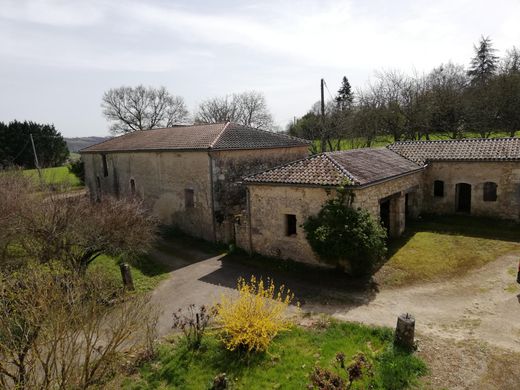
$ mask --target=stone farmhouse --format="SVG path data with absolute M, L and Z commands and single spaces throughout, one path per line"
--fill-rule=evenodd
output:
M 404 231 L 407 218 L 414 218 L 423 213 L 451 214 L 458 213 L 520 220 L 520 139 L 516 138 L 397 142 L 385 148 L 368 148 L 308 155 L 309 142 L 289 136 L 250 128 L 231 123 L 221 124 L 186 126 L 130 133 L 81 150 L 85 164 L 86 182 L 93 198 L 101 198 L 106 192 L 118 196 L 139 196 L 152 211 L 166 224 L 172 223 L 188 233 L 211 241 L 232 242 L 252 253 L 312 263 L 319 262 L 306 240 L 302 225 L 309 216 L 318 213 L 324 202 L 334 195 L 339 185 L 349 188 L 354 195 L 353 206 L 366 209 L 386 227 L 390 237 L 397 237 Z
M 308 155 L 309 142 L 297 138 L 229 123 L 175 127 L 134 132 L 108 140 L 80 151 L 85 166 L 86 182 L 92 197 L 99 199 L 105 194 L 119 196 L 139 196 L 146 206 L 165 224 L 174 224 L 191 235 L 211 241 L 230 242 L 233 238 L 233 216 L 245 209 L 246 199 L 245 187 L 239 183 L 241 177 L 267 169 Z
M 323 203 L 334 194 L 334 190 L 343 184 L 354 193 L 353 206 L 367 209 L 374 217 L 379 218 L 387 228 L 390 237 L 399 236 L 404 230 L 407 217 L 415 217 L 422 213 L 434 213 L 441 214 L 460 213 L 520 220 L 520 138 L 503 139 L 481 139 L 398 142 L 383 148 L 371 148 L 322 153 L 247 177 L 244 181 L 248 188 L 248 241 L 239 244 L 250 251 L 272 256 L 313 263 L 318 261 L 306 240 L 302 225 L 308 216 L 318 213 Z

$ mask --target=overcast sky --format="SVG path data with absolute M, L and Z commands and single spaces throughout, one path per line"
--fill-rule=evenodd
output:
M 482 34 L 491 37 L 500 54 L 513 45 L 520 46 L 520 0 L 477 1 L 473 0 L 432 0 L 282 1 L 223 1 L 111 0 L 72 1 L 0 0 L 0 121 L 27 120 L 52 123 L 67 137 L 108 134 L 108 125 L 101 114 L 100 101 L 104 90 L 123 85 L 164 85 L 174 94 L 183 96 L 192 113 L 203 98 L 254 89 L 264 93 L 277 124 L 283 127 L 295 116 L 302 116 L 319 97 L 319 79 L 324 77 L 332 95 L 337 90 L 342 76 L 346 74 L 355 88 L 363 86 L 376 70 L 397 68 L 406 71 L 426 71 L 443 62 L 452 61 L 466 66 L 473 53 L 472 48 Z

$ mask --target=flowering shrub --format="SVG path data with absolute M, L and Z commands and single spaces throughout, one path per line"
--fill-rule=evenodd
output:
M 266 284 L 263 280 L 252 276 L 249 282 L 240 277 L 237 287 L 239 294 L 238 299 L 223 295 L 220 302 L 216 307 L 217 322 L 222 326 L 222 339 L 227 349 L 233 351 L 237 350 L 249 353 L 265 351 L 274 337 L 281 331 L 289 329 L 291 323 L 287 316 L 287 310 L 294 297 L 290 290 L 285 290 L 283 285 L 277 288 L 272 280 L 268 279 Z

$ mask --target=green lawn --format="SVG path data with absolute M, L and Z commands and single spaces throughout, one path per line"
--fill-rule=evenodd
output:
M 403 237 L 391 243 L 389 247 L 389 259 L 376 276 L 377 281 L 386 285 L 398 286 L 415 282 L 434 281 L 464 274 L 470 269 L 479 267 L 507 253 L 514 251 L 520 251 L 520 225 L 510 222 L 481 218 L 460 216 L 440 217 L 428 216 L 424 220 L 409 223 L 407 230 Z
M 42 169 L 42 174 L 45 184 L 49 185 L 60 186 L 81 187 L 82 185 L 78 178 L 74 175 L 70 173 L 67 166 L 60 166 L 62 167 L 46 168 Z M 31 169 L 29 170 L 23 170 L 24 174 L 30 177 L 34 178 L 35 182 L 39 180 L 38 171 L 37 169 Z
M 347 150 L 357 148 L 366 147 L 366 138 L 360 137 L 341 141 L 341 150 Z M 394 138 L 389 135 L 380 135 L 375 138 L 371 143 L 371 147 L 383 147 L 395 142 Z M 442 133 L 438 134 L 430 134 L 430 140 L 448 140 L 451 138 L 446 134 Z M 493 132 L 490 136 L 490 138 L 499 138 L 508 137 L 511 135 L 507 132 Z M 464 134 L 464 138 L 482 138 L 478 133 L 473 133 L 469 132 Z M 320 149 L 320 141 L 315 139 L 314 143 L 318 152 Z M 333 144 L 336 145 L 337 140 L 333 140 Z
M 213 377 L 224 372 L 231 383 L 231 389 L 305 389 L 310 382 L 309 376 L 315 366 L 330 369 L 346 378 L 344 371 L 335 364 L 335 357 L 338 352 L 344 352 L 347 364 L 357 352 L 363 352 L 373 364 L 373 374 L 358 382 L 351 389 L 403 389 L 416 382 L 418 377 L 427 372 L 423 362 L 413 355 L 398 350 L 393 347 L 393 335 L 390 329 L 369 327 L 355 324 L 333 322 L 324 329 L 313 329 L 296 327 L 279 335 L 273 342 L 268 352 L 247 360 L 223 348 L 214 332 L 206 336 L 199 351 L 190 351 L 183 342 L 178 340 L 172 344 L 163 344 L 155 361 L 145 364 L 138 376 L 123 380 L 123 388 L 135 390 L 154 389 L 210 389 Z
M 137 292 L 145 292 L 153 290 L 161 280 L 168 278 L 168 271 L 167 267 L 155 261 L 149 256 L 144 256 L 136 261 L 134 261 L 130 264 L 134 285 Z M 121 281 L 121 277 L 118 259 L 104 255 L 100 255 L 89 267 L 89 269 L 101 269 L 119 282 Z

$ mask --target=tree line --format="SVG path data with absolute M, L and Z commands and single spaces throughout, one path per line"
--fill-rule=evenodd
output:
M 62 136 L 52 124 L 40 124 L 29 121 L 22 122 L 17 120 L 7 123 L 0 122 L 0 167 L 14 165 L 22 166 L 26 168 L 35 168 L 35 159 L 31 143 L 30 135 L 32 135 L 35 145 L 40 166 L 45 167 L 51 167 L 61 165 L 67 160 L 69 153 L 66 143 Z
M 507 51 L 503 59 L 497 56 L 490 38 L 482 37 L 478 45 L 474 46 L 475 55 L 471 60 L 469 68 L 449 62 L 438 66 L 427 74 L 407 75 L 397 70 L 383 71 L 376 74 L 376 80 L 354 93 L 347 78 L 343 78 L 341 87 L 335 98 L 327 103 L 322 117 L 319 103 L 315 104 L 307 114 L 287 127 L 289 134 L 312 140 L 322 139 L 321 151 L 340 149 L 342 141 L 348 139 L 356 146 L 371 146 L 378 136 L 387 136 L 395 141 L 429 139 L 434 134 L 454 139 L 462 138 L 473 132 L 484 139 L 490 137 L 493 132 L 505 132 L 512 137 L 520 128 L 520 50 L 515 47 Z

